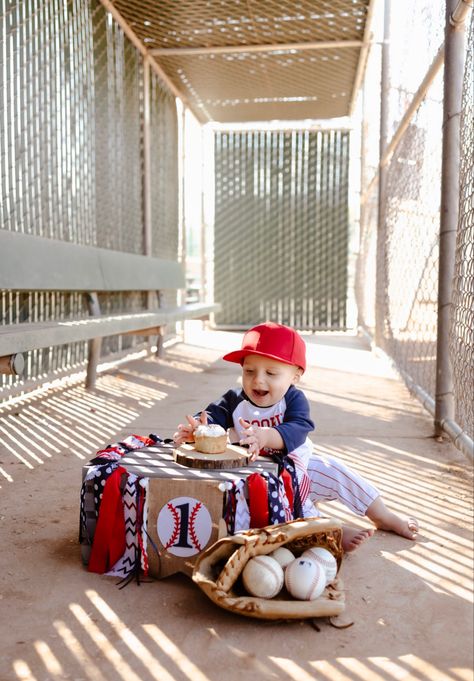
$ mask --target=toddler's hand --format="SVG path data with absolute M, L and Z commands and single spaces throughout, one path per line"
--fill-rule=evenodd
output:
M 251 452 L 250 461 L 255 461 L 257 458 L 262 447 L 259 440 L 259 426 L 254 426 L 240 417 L 239 422 L 243 429 L 242 437 L 239 442 L 240 445 L 248 445 L 249 452 Z
M 186 442 L 194 442 L 194 436 L 193 434 L 196 427 L 201 424 L 206 425 L 208 421 L 207 414 L 204 410 L 200 415 L 200 420 L 198 420 L 193 417 L 187 414 L 186 417 L 188 424 L 179 424 L 176 431 L 173 436 L 173 441 L 178 445 L 182 444 Z

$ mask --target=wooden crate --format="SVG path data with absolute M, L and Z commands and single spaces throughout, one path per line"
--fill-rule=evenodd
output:
M 218 469 L 189 467 L 176 463 L 173 449 L 154 446 L 133 451 L 120 459 L 120 464 L 129 472 L 141 477 L 147 488 L 146 529 L 149 536 L 147 543 L 150 577 L 161 578 L 179 572 L 191 575 L 195 562 L 200 554 L 220 537 L 225 536 L 226 530 L 223 515 L 227 483 L 245 478 L 252 473 L 266 471 L 277 475 L 277 465 L 269 459 L 261 458 L 256 462 L 238 468 Z M 89 535 L 93 534 L 95 515 L 90 513 Z M 88 546 L 83 548 L 83 560 L 87 562 Z M 83 478 L 87 474 L 90 464 L 83 467 Z

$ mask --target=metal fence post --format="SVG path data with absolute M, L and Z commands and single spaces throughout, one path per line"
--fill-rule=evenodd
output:
M 185 274 L 185 288 L 179 290 L 177 295 L 178 305 L 182 305 L 186 303 L 187 299 L 187 283 L 186 268 L 187 252 L 186 229 L 186 146 L 187 142 L 186 127 L 186 108 L 184 104 L 180 103 L 177 107 L 178 115 L 178 151 L 179 155 L 178 168 L 178 261 L 182 264 Z M 182 321 L 177 327 L 180 331 L 183 342 L 186 342 L 186 321 Z
M 200 298 L 202 302 L 206 301 L 208 297 L 207 266 L 207 244 L 206 223 L 204 178 L 206 169 L 204 156 L 205 148 L 204 131 L 201 127 L 201 135 L 200 139 L 201 151 L 201 227 L 200 238 L 201 260 L 201 289 Z
M 385 315 L 386 268 L 385 264 L 386 234 L 385 213 L 387 166 L 379 162 L 379 169 L 377 233 L 376 258 L 376 283 L 375 306 L 375 342 L 377 346 L 382 347 L 384 338 Z M 388 137 L 388 110 L 389 104 L 388 100 L 390 81 L 389 59 L 390 53 L 390 28 L 391 0 L 385 0 L 384 7 L 384 31 L 381 60 L 380 113 L 380 126 L 379 159 L 383 159 Z
M 143 213 L 144 217 L 143 234 L 143 251 L 145 255 L 152 255 L 152 235 L 151 212 L 151 161 L 150 118 L 150 58 L 146 55 L 143 59 Z
M 452 17 L 458 5 L 458 0 L 447 0 L 446 6 L 444 86 L 441 197 L 439 260 L 437 342 L 435 413 L 435 435 L 440 436 L 443 430 L 443 422 L 454 420 L 454 390 L 452 369 L 449 353 L 450 318 L 452 302 L 456 241 L 459 207 L 460 121 L 464 64 L 464 23 L 452 22 Z

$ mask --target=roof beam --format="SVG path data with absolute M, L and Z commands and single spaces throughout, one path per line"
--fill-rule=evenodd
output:
M 148 57 L 152 57 L 151 51 L 147 49 L 143 43 L 126 21 L 110 0 L 100 0 L 106 11 L 110 13 L 127 37 L 142 55 L 145 60 Z M 183 105 L 191 110 L 201 123 L 208 122 L 201 113 L 195 111 L 184 93 L 180 90 L 157 62 L 154 58 L 150 58 L 149 63 L 155 73 L 161 80 L 164 85 L 170 90 L 172 94 L 183 102 Z
M 353 115 L 357 99 L 360 86 L 365 73 L 366 66 L 368 59 L 371 46 L 375 43 L 372 32 L 372 24 L 374 17 L 374 2 L 370 2 L 369 5 L 365 23 L 363 39 L 356 72 L 352 89 L 351 100 L 349 106 L 349 116 Z
M 361 40 L 343 40 L 341 41 L 325 41 L 294 43 L 267 44 L 228 46 L 201 47 L 163 48 L 153 48 L 148 51 L 153 57 L 171 56 L 183 56 L 246 53 L 256 53 L 282 51 L 294 51 L 326 49 L 359 48 L 366 44 Z

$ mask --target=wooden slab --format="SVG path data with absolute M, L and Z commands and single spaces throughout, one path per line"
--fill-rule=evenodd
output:
M 192 444 L 183 444 L 174 450 L 173 455 L 176 462 L 182 465 L 193 468 L 210 469 L 227 469 L 238 468 L 249 464 L 250 455 L 247 449 L 236 445 L 227 445 L 226 451 L 221 454 L 209 454 L 196 451 Z

